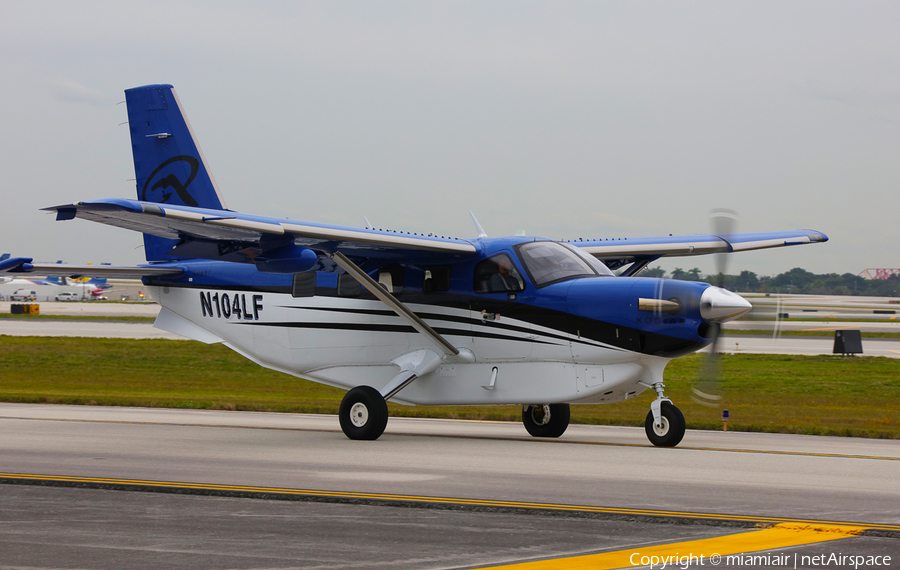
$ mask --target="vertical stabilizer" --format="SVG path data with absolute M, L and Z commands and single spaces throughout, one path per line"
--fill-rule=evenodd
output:
M 125 91 L 136 178 L 137 199 L 144 201 L 225 210 L 225 206 L 215 182 L 174 89 L 171 85 L 150 85 L 131 89 Z M 164 254 L 174 247 L 175 241 L 144 234 L 147 261 L 173 260 Z

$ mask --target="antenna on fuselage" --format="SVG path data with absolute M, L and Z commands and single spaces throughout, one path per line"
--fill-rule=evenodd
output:
M 483 238 L 488 237 L 486 233 L 476 218 L 473 212 L 470 209 L 469 213 L 475 226 L 478 233 L 478 238 Z
M 370 222 L 366 216 L 364 216 L 364 219 L 366 223 L 366 229 L 374 229 Z

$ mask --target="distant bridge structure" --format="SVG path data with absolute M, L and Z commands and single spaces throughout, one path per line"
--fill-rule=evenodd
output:
M 895 275 L 900 275 L 900 268 L 868 268 L 859 273 L 858 276 L 868 279 L 883 280 Z

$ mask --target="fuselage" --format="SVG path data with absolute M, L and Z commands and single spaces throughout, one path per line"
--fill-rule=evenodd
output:
M 700 298 L 709 284 L 645 278 L 615 277 L 600 264 L 569 246 L 534 238 L 479 239 L 479 255 L 433 264 L 426 257 L 413 263 L 369 262 L 363 269 L 453 345 L 472 356 L 468 359 L 447 358 L 436 372 L 419 379 L 396 396 L 395 401 L 418 404 L 518 404 L 540 402 L 608 403 L 630 398 L 661 377 L 664 366 L 672 358 L 695 351 L 710 343 L 705 336 L 708 324 L 701 315 Z M 207 342 L 220 341 L 263 366 L 344 388 L 367 384 L 379 390 L 397 374 L 391 360 L 415 349 L 432 347 L 432 342 L 346 274 L 335 272 L 324 257 L 318 269 L 296 274 L 261 273 L 253 265 L 199 260 L 175 263 L 186 271 L 176 278 L 145 278 L 164 310 L 157 326 Z M 666 310 L 645 307 L 647 299 L 671 301 Z

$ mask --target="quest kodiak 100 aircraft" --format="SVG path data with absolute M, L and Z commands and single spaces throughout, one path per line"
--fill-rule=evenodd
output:
M 137 199 L 102 199 L 52 207 L 60 221 L 81 218 L 143 233 L 147 264 L 135 267 L 38 265 L 21 256 L 0 261 L 0 272 L 140 277 L 162 307 L 154 326 L 206 343 L 220 342 L 262 366 L 348 390 L 340 406 L 339 424 L 350 439 L 378 439 L 389 421 L 386 401 L 418 405 L 522 405 L 525 428 L 532 436 L 558 437 L 568 428 L 570 404 L 606 404 L 624 401 L 649 388 L 658 393 L 646 418 L 646 434 L 655 446 L 677 446 L 686 431 L 683 415 L 664 394 L 663 372 L 669 360 L 701 349 L 713 341 L 720 324 L 744 314 L 751 307 L 741 296 L 705 283 L 636 277 L 639 271 L 660 257 L 711 254 L 824 242 L 826 235 L 809 230 L 776 232 L 561 241 L 532 237 L 488 237 L 475 220 L 478 238 L 464 239 L 369 228 L 364 229 L 243 214 L 227 209 L 172 85 L 149 85 L 125 91 L 136 178 Z

